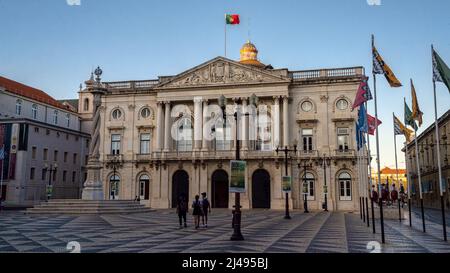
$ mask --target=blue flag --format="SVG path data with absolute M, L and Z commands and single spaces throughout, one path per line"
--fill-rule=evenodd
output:
M 5 156 L 5 151 L 3 146 L 0 150 L 0 160 L 4 160 Z
M 359 130 L 365 133 L 368 133 L 368 122 L 366 109 L 363 103 L 359 108 L 358 117 Z

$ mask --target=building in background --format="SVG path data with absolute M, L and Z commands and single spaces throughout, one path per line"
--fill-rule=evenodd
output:
M 308 204 L 309 209 L 321 209 L 326 195 L 329 210 L 353 211 L 359 209 L 360 192 L 356 154 L 355 125 L 357 111 L 350 110 L 364 71 L 363 67 L 293 71 L 286 69 L 276 69 L 259 61 L 257 48 L 249 42 L 241 48 L 241 59 L 236 61 L 221 57 L 215 58 L 174 76 L 162 76 L 157 79 L 142 81 L 102 82 L 105 93 L 101 98 L 99 131 L 100 135 L 100 149 L 101 177 L 105 199 L 134 199 L 138 197 L 147 205 L 156 208 L 175 208 L 177 197 L 184 193 L 190 200 L 197 194 L 207 192 L 214 208 L 231 208 L 235 197 L 229 193 L 230 160 L 235 159 L 235 134 L 238 127 L 242 159 L 248 161 L 245 176 L 246 193 L 241 194 L 241 205 L 245 208 L 261 208 L 284 209 L 285 203 L 281 182 L 284 174 L 283 153 L 277 154 L 275 148 L 298 145 L 298 152 L 289 162 L 289 174 L 293 176 L 292 193 L 289 200 L 291 208 L 303 208 L 302 184 L 305 180 Z M 93 77 L 85 83 L 87 87 L 79 93 L 79 110 L 86 132 L 91 130 L 93 113 L 93 94 L 89 92 L 95 84 Z M 245 112 L 253 106 L 253 94 L 258 98 L 253 118 L 240 118 L 237 128 L 233 115 L 236 104 L 241 102 Z M 227 122 L 224 126 L 217 100 L 222 94 L 228 99 Z M 259 129 L 255 130 L 253 125 L 260 124 Z
M 441 208 L 440 197 L 440 190 L 438 182 L 438 175 L 435 128 L 435 122 L 426 129 L 418 137 L 419 165 L 421 169 L 422 190 L 423 194 L 424 206 L 431 208 Z M 450 197 L 449 193 L 450 177 L 450 166 L 449 162 L 450 156 L 450 109 L 438 119 L 440 139 L 440 150 L 442 171 L 443 179 L 442 184 L 445 191 L 444 196 L 444 201 L 447 208 L 450 208 Z M 410 173 L 410 181 L 412 184 L 413 199 L 418 205 L 420 201 L 418 175 L 418 171 L 416 161 L 415 142 L 413 141 L 408 146 L 408 169 Z
M 86 159 L 87 146 L 89 142 L 89 134 L 81 132 L 81 120 L 76 108 L 67 103 L 62 103 L 57 101 L 44 92 L 0 76 L 0 149 L 4 144 L 5 154 L 3 173 L 2 197 L 5 201 L 4 206 L 31 206 L 47 199 L 47 184 L 52 186 L 52 199 L 72 199 L 80 198 L 83 183 L 85 179 L 85 172 L 84 167 Z
M 406 169 L 398 169 L 398 181 L 397 178 L 397 171 L 395 168 L 393 169 L 386 166 L 380 171 L 381 175 L 381 184 L 386 184 L 387 180 L 388 182 L 391 187 L 394 183 L 396 188 L 398 191 L 399 189 L 399 185 L 403 185 L 406 193 L 408 189 L 408 183 L 406 173 Z M 376 171 L 377 170 L 372 170 L 372 175 L 371 173 L 373 184 L 379 185 L 378 184 L 378 175 Z

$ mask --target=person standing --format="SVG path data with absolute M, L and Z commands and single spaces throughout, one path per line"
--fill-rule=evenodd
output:
M 196 194 L 195 199 L 192 204 L 194 220 L 195 224 L 195 229 L 198 229 L 199 227 L 200 221 L 200 217 L 202 214 L 202 205 L 200 200 L 198 199 L 200 198 L 198 194 L 197 196 Z
M 203 227 L 208 227 L 208 213 L 211 213 L 211 208 L 208 198 L 207 200 L 206 192 L 203 192 L 202 195 L 202 208 L 203 212 L 202 217 L 202 221 Z
M 186 216 L 187 218 L 188 206 L 185 198 L 182 194 L 178 199 L 177 208 L 177 212 L 179 219 L 179 224 L 181 229 L 183 225 L 182 224 L 184 219 L 184 226 L 186 229 L 187 225 L 186 221 L 187 223 Z

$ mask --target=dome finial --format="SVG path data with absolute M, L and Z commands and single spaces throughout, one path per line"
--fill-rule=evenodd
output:
M 264 69 L 265 65 L 258 61 L 258 51 L 255 45 L 250 42 L 250 40 L 247 40 L 247 41 L 243 46 L 240 51 L 240 63 L 254 66 L 259 67 Z

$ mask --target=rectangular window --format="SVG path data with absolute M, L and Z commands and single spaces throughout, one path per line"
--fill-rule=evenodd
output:
M 47 171 L 47 169 L 42 169 L 42 174 L 41 178 L 43 178 L 40 180 L 46 181 Z
M 67 163 L 68 153 L 69 152 L 64 152 L 64 163 Z
M 48 150 L 49 149 L 45 148 L 43 150 L 43 160 L 48 160 Z
M 48 129 L 46 129 L 46 135 L 50 135 L 50 130 Z
M 313 149 L 313 129 L 302 129 L 302 147 L 304 152 L 311 152 Z
M 84 162 L 86 166 L 88 163 L 89 157 L 87 154 L 85 157 L 85 161 Z
M 348 151 L 349 149 L 349 135 L 348 128 L 338 128 L 337 134 L 338 136 L 338 150 L 341 151 Z
M 39 127 L 35 127 L 34 129 L 35 133 L 39 133 Z
M 141 134 L 140 137 L 140 154 L 149 154 L 150 152 L 150 134 L 146 133 L 147 134 Z
M 73 164 L 77 164 L 77 153 L 74 153 L 73 156 Z
M 30 180 L 34 180 L 35 178 L 35 168 L 31 168 L 30 173 Z
M 76 177 L 76 173 L 74 170 L 72 173 L 72 183 L 75 183 Z
M 340 189 L 340 200 L 343 201 L 351 201 L 351 181 L 349 180 L 341 180 L 339 181 Z
M 37 148 L 36 147 L 32 147 L 32 159 L 36 159 Z
M 113 134 L 112 136 L 111 134 L 111 154 L 114 155 L 118 155 L 120 154 L 121 140 L 121 135 L 117 134 Z
M 65 169 L 63 172 L 63 182 L 66 182 L 67 171 Z
M 55 161 L 55 163 L 58 159 L 58 150 L 55 150 L 54 152 L 54 156 L 53 161 Z
M 57 170 L 54 170 L 53 173 L 53 177 L 52 178 L 53 182 L 56 182 L 57 172 Z

